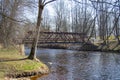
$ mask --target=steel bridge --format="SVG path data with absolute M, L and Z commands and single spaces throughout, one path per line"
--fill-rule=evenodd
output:
M 87 37 L 85 33 L 81 33 L 67 32 L 40 32 L 39 41 L 38 39 L 38 44 L 76 44 L 77 42 L 77 44 L 85 42 L 85 40 Z M 34 32 L 30 31 L 26 34 L 26 35 L 24 39 L 21 40 L 23 41 L 18 41 L 23 43 L 26 44 L 32 44 L 33 40 L 34 40 L 34 36 L 35 36 Z

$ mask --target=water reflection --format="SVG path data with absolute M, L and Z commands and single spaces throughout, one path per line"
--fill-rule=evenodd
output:
M 40 78 L 36 79 L 39 80 L 120 80 L 120 55 L 118 54 L 113 53 L 109 53 L 91 52 L 82 52 L 76 51 L 64 50 L 46 49 L 42 49 L 37 51 L 37 57 L 41 60 L 48 65 L 51 70 L 51 73 L 47 76 Z M 26 54 L 27 53 L 30 51 L 26 50 Z

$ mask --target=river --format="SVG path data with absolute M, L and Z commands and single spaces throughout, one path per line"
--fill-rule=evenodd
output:
M 38 58 L 46 64 L 48 65 L 51 71 L 52 72 L 48 75 L 41 78 L 36 79 L 38 80 L 120 80 L 120 54 L 116 53 L 112 53 L 98 52 L 90 52 L 74 51 L 70 50 L 54 49 L 38 49 L 37 52 L 37 58 Z M 28 49 L 26 49 L 26 51 L 27 56 L 30 50 Z

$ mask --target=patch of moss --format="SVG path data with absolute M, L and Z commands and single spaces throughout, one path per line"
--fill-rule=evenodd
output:
M 15 61 L 9 62 L 4 62 L 4 64 L 11 65 L 12 65 L 12 67 L 16 68 L 14 69 L 20 71 L 24 70 L 25 71 L 38 70 L 41 66 L 44 67 L 46 66 L 41 62 L 38 62 L 26 59 L 26 60 Z
M 14 49 L 1 49 L 0 52 L 0 80 L 2 80 L 5 76 L 5 75 L 13 73 L 18 73 L 25 72 L 36 71 L 43 70 L 43 69 L 47 71 L 48 71 L 48 67 L 44 64 L 42 62 L 38 62 L 33 60 L 25 59 L 23 59 L 27 57 L 26 56 L 22 56 L 18 53 L 20 52 Z

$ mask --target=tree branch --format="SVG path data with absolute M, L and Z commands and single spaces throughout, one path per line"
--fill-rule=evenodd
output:
M 51 0 L 47 2 L 44 4 L 44 6 L 52 2 L 56 1 L 58 0 Z
M 90 2 L 99 3 L 104 3 L 117 7 L 118 7 L 120 6 L 115 4 L 116 2 L 117 4 L 117 0 L 115 3 L 114 1 L 114 4 L 109 2 L 103 1 L 97 1 L 89 0 Z M 87 3 L 83 3 L 77 0 L 72 0 L 74 1 L 81 4 L 85 4 Z M 89 5 L 88 3 L 87 5 Z
M 81 4 L 86 4 L 87 6 L 94 7 L 88 3 L 83 3 L 77 0 L 72 0 L 75 2 Z
M 44 4 L 46 0 L 43 0 L 42 4 L 43 3 Z
M 2 14 L 2 16 L 7 18 L 13 21 L 18 22 L 25 22 L 23 21 L 19 21 L 6 15 L 2 13 L 0 13 L 1 16 Z
M 83 4 L 83 3 L 77 0 L 72 0 L 78 3 Z
M 73 1 L 81 4 L 85 4 L 89 5 L 90 4 L 84 3 L 83 3 L 77 0 L 73 0 Z
M 111 5 L 117 7 L 119 7 L 119 5 L 116 5 L 117 1 L 115 2 L 114 3 L 114 4 L 109 2 L 103 1 L 97 1 L 89 0 L 90 2 L 99 3 L 103 3 Z

